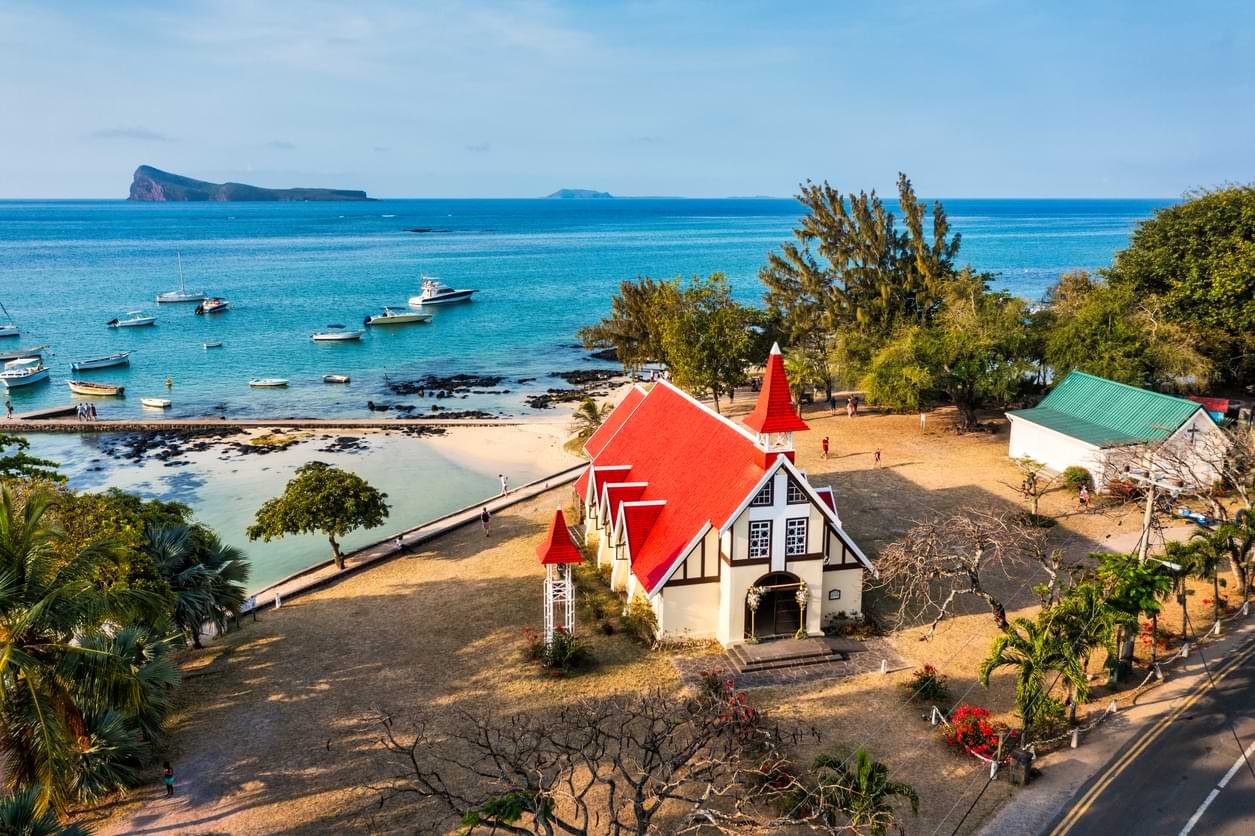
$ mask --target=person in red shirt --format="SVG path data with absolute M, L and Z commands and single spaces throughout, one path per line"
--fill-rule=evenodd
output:
M 829 437 L 824 436 L 821 441 L 821 458 L 825 459 L 829 459 Z

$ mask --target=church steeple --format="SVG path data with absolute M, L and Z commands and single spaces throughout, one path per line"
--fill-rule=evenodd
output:
M 778 344 L 773 344 L 766 366 L 763 382 L 755 408 L 744 420 L 744 424 L 757 434 L 757 443 L 763 465 L 769 464 L 777 455 L 785 455 L 792 461 L 794 457 L 792 434 L 797 431 L 805 431 L 810 428 L 798 415 L 793 406 L 782 354 Z

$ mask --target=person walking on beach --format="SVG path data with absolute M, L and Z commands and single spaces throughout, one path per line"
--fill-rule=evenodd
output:
M 829 459 L 829 436 L 824 436 L 821 441 L 821 459 Z
M 485 536 L 488 537 L 490 532 L 491 515 L 486 505 L 484 506 L 480 515 L 480 520 Z
M 501 495 L 505 495 L 509 491 L 508 484 L 508 477 L 503 474 L 499 474 L 499 477 L 501 489 Z
M 881 451 L 880 447 L 876 447 L 874 454 L 874 467 L 878 469 L 881 465 Z
M 174 796 L 174 772 L 170 763 L 167 759 L 163 765 L 162 778 L 166 793 L 167 798 Z

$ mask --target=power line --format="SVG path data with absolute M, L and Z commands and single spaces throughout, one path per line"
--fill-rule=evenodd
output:
M 1199 639 L 1199 635 L 1193 625 L 1188 613 L 1188 609 L 1183 610 L 1187 628 L 1193 631 L 1200 658 L 1202 662 L 1212 690 L 1216 690 L 1217 686 L 1202 649 L 1202 645 Z M 1255 770 L 1246 754 L 1246 748 L 1236 731 L 1233 721 L 1226 712 L 1225 718 L 1234 739 L 1238 746 L 1239 752 L 1243 761 L 1246 765 L 1253 778 L 1255 778 Z

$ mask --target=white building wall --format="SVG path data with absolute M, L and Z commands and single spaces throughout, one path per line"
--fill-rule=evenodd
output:
M 1105 481 L 1103 477 L 1104 459 L 1102 452 L 1098 447 L 1030 422 L 1016 416 L 1008 416 L 1010 420 L 1009 456 L 1014 459 L 1028 457 L 1040 462 L 1054 472 L 1061 472 L 1070 466 L 1080 466 L 1090 471 L 1095 485 L 1101 487 Z

